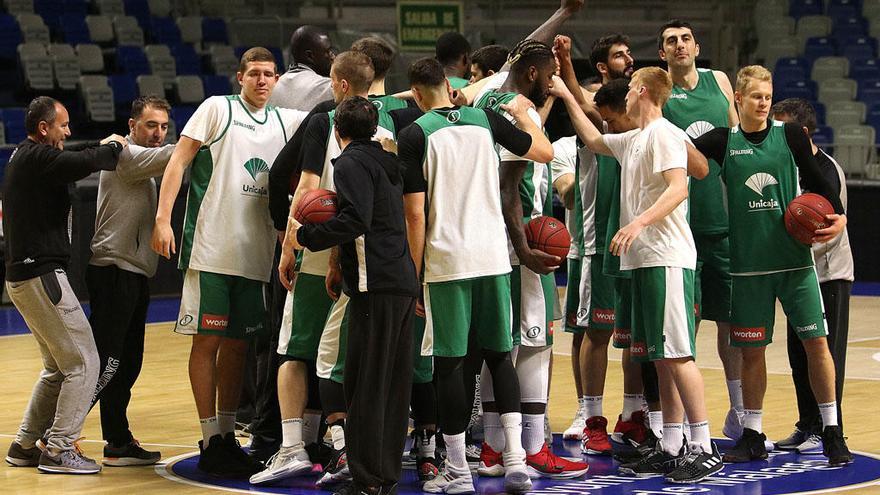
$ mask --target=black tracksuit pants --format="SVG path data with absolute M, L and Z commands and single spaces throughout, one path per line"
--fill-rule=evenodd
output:
M 839 425 L 843 427 L 843 418 L 841 408 L 844 382 L 848 331 L 850 294 L 852 287 L 852 282 L 844 280 L 831 280 L 820 285 L 825 311 L 828 335 L 827 340 L 830 352 L 834 361 L 836 381 L 835 386 Z M 787 343 L 788 355 L 797 398 L 799 420 L 796 425 L 799 430 L 820 434 L 822 428 L 820 412 L 810 385 L 807 358 L 804 348 L 790 323 L 788 327 Z
M 100 370 L 95 397 L 92 402 L 92 406 L 100 400 L 100 411 L 103 439 L 111 444 L 119 447 L 132 441 L 127 415 L 127 408 L 131 398 L 131 390 L 139 375 L 143 360 L 146 317 L 149 304 L 148 278 L 144 275 L 121 269 L 115 265 L 105 266 L 88 265 L 86 273 L 86 281 L 90 298 L 91 314 L 89 318 L 100 360 Z
M 345 432 L 348 463 L 355 483 L 364 487 L 392 486 L 400 479 L 402 455 L 406 438 L 413 368 L 412 345 L 412 327 L 416 299 L 413 297 L 379 293 L 359 293 L 352 295 L 348 308 L 348 337 L 344 378 L 344 388 L 348 413 Z

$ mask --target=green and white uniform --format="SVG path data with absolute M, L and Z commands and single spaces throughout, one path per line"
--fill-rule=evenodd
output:
M 514 326 L 513 331 L 513 344 L 533 347 L 552 345 L 552 325 L 555 307 L 558 303 L 554 277 L 553 273 L 541 275 L 534 272 L 520 264 L 511 245 L 509 249 L 511 262 L 513 269 L 511 276 L 513 315 Z M 522 204 L 524 224 L 539 216 L 553 216 L 552 203 L 551 166 L 526 160 L 510 152 L 499 145 L 498 149 L 501 162 L 510 161 L 527 161 L 525 172 L 519 185 L 520 199 Z M 501 109 L 501 105 L 509 102 L 516 97 L 516 93 L 489 92 L 475 104 L 475 107 L 493 110 L 514 123 L 513 117 Z M 528 113 L 538 127 L 542 127 L 540 116 L 532 109 Z
M 698 318 L 726 323 L 730 318 L 730 251 L 728 239 L 728 216 L 724 203 L 724 188 L 720 175 L 720 165 L 710 158 L 709 163 L 709 174 L 702 180 L 691 179 L 689 191 L 690 213 L 690 224 L 697 250 L 697 265 L 695 279 L 695 307 Z M 697 69 L 699 79 L 695 88 L 690 91 L 673 85 L 671 96 L 663 108 L 663 116 L 687 133 L 692 140 L 715 128 L 728 126 L 728 110 L 730 102 L 719 86 L 712 69 Z
M 606 253 L 605 240 L 612 192 L 617 170 L 613 159 L 598 161 L 596 156 L 573 136 L 560 139 L 554 143 L 554 159 L 552 163 L 554 180 L 559 174 L 556 169 L 570 171 L 575 177 L 574 209 L 567 212 L 567 225 L 573 237 L 568 257 L 568 279 L 566 299 L 565 331 L 579 333 L 588 329 L 610 331 L 614 329 L 614 279 L 603 273 L 604 258 Z
M 180 134 L 203 143 L 191 165 L 191 179 L 180 246 L 179 268 L 186 271 L 179 315 L 175 331 L 186 334 L 206 333 L 234 337 L 244 337 L 264 328 L 265 310 L 262 284 L 269 281 L 276 235 L 268 210 L 268 181 L 269 169 L 280 151 L 305 117 L 305 112 L 268 106 L 257 110 L 236 95 L 211 97 L 201 104 Z
M 727 185 L 727 199 L 730 222 L 731 269 L 733 278 L 731 343 L 737 346 L 764 346 L 772 341 L 776 297 L 780 300 L 786 315 L 802 340 L 827 335 L 822 300 L 810 247 L 801 244 L 789 235 L 784 227 L 784 212 L 790 201 L 800 194 L 799 179 L 794 158 L 788 145 L 783 122 L 770 121 L 771 129 L 763 142 L 754 145 L 746 139 L 738 126 L 730 129 L 721 176 Z
M 603 274 L 614 279 L 614 331 L 612 339 L 613 348 L 628 349 L 631 343 L 632 300 L 631 272 L 620 270 L 620 257 L 614 255 L 607 251 L 607 247 L 620 228 L 620 180 L 621 168 L 619 163 L 615 158 L 603 155 L 597 155 L 597 161 L 614 170 L 610 186 L 609 211 L 605 240 L 606 250 L 603 261 Z
M 317 375 L 322 378 L 330 378 L 339 361 L 345 361 L 340 345 L 346 332 L 341 327 L 349 298 L 341 297 L 334 303 L 326 293 L 325 278 L 328 268 L 331 250 L 316 252 L 305 249 L 301 252 L 297 275 L 291 290 L 286 297 L 278 348 L 279 354 L 306 360 L 316 360 Z M 331 110 L 326 116 L 316 115 L 309 124 L 313 131 L 324 123 L 323 154 L 318 188 L 335 191 L 333 180 L 333 160 L 342 153 L 335 138 L 333 119 L 336 110 Z M 394 138 L 394 127 L 390 117 L 386 111 L 380 111 L 376 138 Z M 303 161 L 317 160 L 320 155 L 312 154 L 318 149 L 312 149 L 316 144 L 308 139 L 308 134 L 303 145 Z M 314 163 L 303 163 L 303 170 L 317 172 Z M 327 339 L 321 336 L 326 333 Z M 343 364 L 339 363 L 340 371 Z M 341 381 L 341 371 L 338 375 Z
M 693 273 L 696 262 L 696 253 L 687 219 L 687 202 L 683 201 L 670 214 L 643 229 L 620 260 L 620 269 L 632 271 L 633 310 L 631 356 L 636 360 L 654 360 L 695 356 L 693 297 Z M 662 173 L 674 169 L 687 169 L 686 134 L 665 119 L 659 118 L 645 127 L 620 134 L 604 134 L 603 139 L 621 165 L 620 224 L 625 226 L 654 205 L 668 187 Z
M 512 349 L 511 331 L 510 266 L 505 225 L 501 209 L 499 163 L 492 127 L 485 111 L 475 108 L 434 109 L 421 117 L 407 130 L 418 134 L 418 147 L 412 151 L 421 156 L 421 167 L 411 170 L 414 165 L 404 155 L 404 138 L 398 146 L 409 173 L 416 172 L 424 182 L 426 198 L 426 226 L 424 266 L 426 324 L 422 345 L 422 354 L 449 357 L 460 357 L 467 354 L 469 337 L 472 332 L 480 348 L 502 352 Z M 463 162 L 462 150 L 467 150 L 467 160 Z

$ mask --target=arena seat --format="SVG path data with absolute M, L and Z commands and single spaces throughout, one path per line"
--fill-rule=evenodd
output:
M 864 103 L 855 101 L 840 101 L 831 106 L 827 112 L 826 124 L 836 129 L 849 125 L 859 125 L 865 122 L 866 111 L 866 107 Z
M 842 78 L 830 79 L 818 83 L 819 92 L 818 93 L 818 100 L 828 105 L 835 102 L 842 101 L 851 101 L 856 97 L 857 89 L 857 85 L 854 80 Z
M 166 93 L 164 83 L 161 77 L 154 75 L 141 75 L 136 78 L 139 96 L 147 96 L 152 95 L 164 98 Z
M 846 77 L 849 72 L 849 61 L 843 57 L 819 57 L 813 64 L 811 74 L 811 78 L 818 83 L 827 79 L 842 78 Z
M 76 51 L 79 62 L 81 72 L 86 73 L 98 73 L 103 72 L 105 67 L 103 55 L 100 47 L 95 44 L 78 44 L 76 47 Z

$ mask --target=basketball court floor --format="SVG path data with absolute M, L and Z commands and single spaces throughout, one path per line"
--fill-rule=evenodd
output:
M 131 494 L 175 493 L 183 494 L 225 491 L 256 493 L 325 493 L 313 487 L 314 476 L 283 485 L 264 489 L 200 476 L 195 467 L 200 431 L 186 371 L 190 339 L 172 333 L 169 321 L 174 319 L 176 300 L 160 300 L 153 303 L 146 339 L 144 366 L 129 411 L 133 433 L 148 450 L 162 450 L 162 464 L 153 467 L 105 468 L 100 475 L 84 476 L 38 474 L 34 468 L 14 468 L 4 464 L 0 471 L 0 493 Z M 666 485 L 657 478 L 641 480 L 616 476 L 616 464 L 608 458 L 586 456 L 592 470 L 581 480 L 535 482 L 534 493 L 552 494 L 654 494 L 675 493 L 762 494 L 838 492 L 880 494 L 880 296 L 853 296 L 852 303 L 844 405 L 845 430 L 851 450 L 861 453 L 852 466 L 829 469 L 823 456 L 775 452 L 768 461 L 726 467 L 712 482 L 690 486 Z M 4 369 L 0 376 L 0 448 L 5 450 L 12 440 L 41 365 L 36 344 L 12 310 L 0 311 L 0 331 L 13 334 L 0 337 L 0 360 Z M 797 414 L 786 354 L 785 331 L 777 331 L 777 340 L 768 348 L 768 391 L 765 403 L 764 428 L 770 440 L 783 438 L 791 432 Z M 549 411 L 553 431 L 561 432 L 569 425 L 577 406 L 571 370 L 569 334 L 555 333 L 553 373 Z M 719 438 L 728 407 L 727 392 L 715 346 L 714 324 L 705 323 L 699 335 L 697 361 L 703 371 L 713 436 Z M 612 426 L 622 404 L 622 379 L 619 352 L 611 349 L 604 410 Z M 81 445 L 86 455 L 100 460 L 102 448 L 98 411 L 92 411 L 87 420 Z M 562 456 L 580 456 L 578 442 L 561 442 L 557 435 L 556 450 Z M 482 495 L 502 492 L 500 480 L 478 480 L 477 489 Z M 418 493 L 414 471 L 405 469 L 400 492 Z M 776 329 L 785 329 L 781 309 L 777 308 Z M 720 442 L 722 450 L 730 443 Z

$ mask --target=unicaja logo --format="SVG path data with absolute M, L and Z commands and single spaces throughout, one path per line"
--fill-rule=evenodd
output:
M 267 163 L 260 158 L 252 158 L 243 164 L 245 169 L 253 180 L 256 181 L 256 176 L 261 173 L 269 173 L 269 167 Z
M 761 172 L 752 175 L 746 180 L 745 185 L 758 194 L 763 197 L 763 189 L 769 185 L 778 185 L 778 181 L 771 175 L 767 173 Z M 737 150 L 731 150 L 732 152 Z

